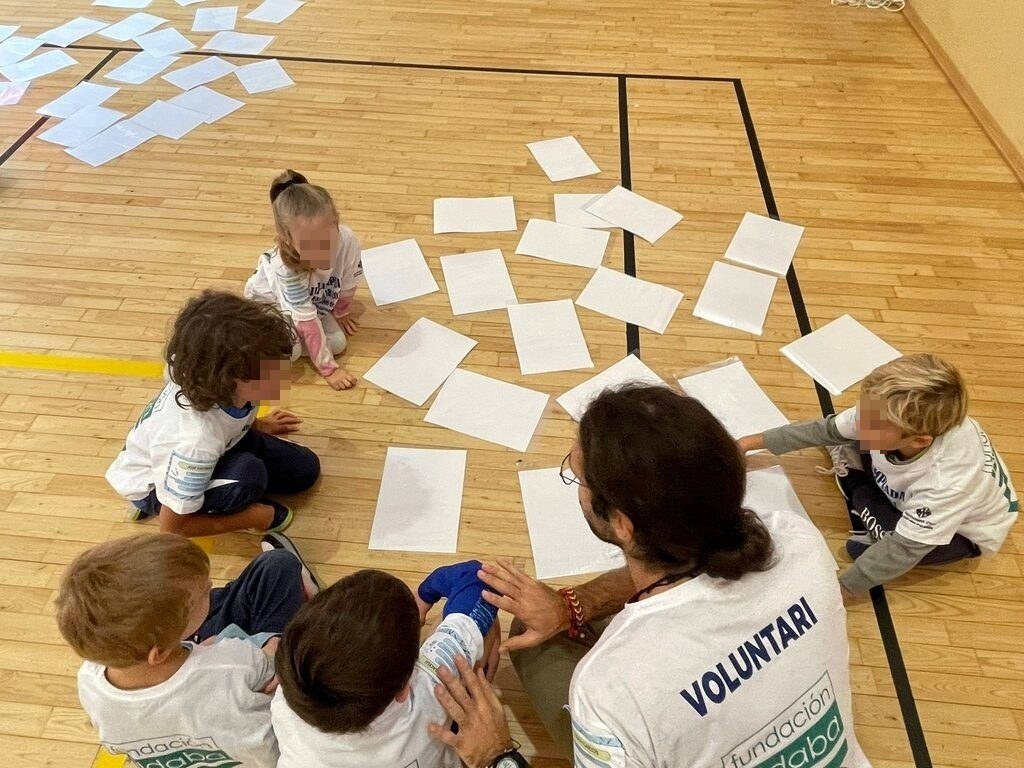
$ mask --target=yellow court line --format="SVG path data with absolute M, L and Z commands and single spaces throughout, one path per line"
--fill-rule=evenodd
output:
M 127 760 L 127 755 L 112 755 L 101 747 L 98 751 L 95 759 L 90 768 L 122 768 L 125 764 Z
M 111 358 L 73 357 L 43 354 L 0 351 L 0 367 L 4 367 L 77 373 L 89 373 L 148 378 L 161 378 L 164 367 L 163 362 L 126 360 Z

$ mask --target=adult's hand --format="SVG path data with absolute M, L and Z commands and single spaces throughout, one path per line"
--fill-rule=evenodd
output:
M 496 592 L 484 591 L 483 596 L 486 601 L 518 618 L 526 628 L 522 634 L 509 638 L 501 647 L 502 651 L 520 650 L 537 646 L 569 628 L 571 623 L 568 608 L 563 598 L 556 590 L 529 576 L 507 559 L 499 559 L 497 563 L 484 565 L 478 574 L 479 578 Z
M 447 725 L 428 724 L 428 733 L 434 738 L 452 747 L 468 768 L 488 768 L 497 757 L 511 747 L 512 742 L 506 717 L 501 703 L 481 669 L 474 672 L 469 662 L 459 654 L 455 660 L 459 676 L 457 677 L 445 666 L 441 666 L 438 673 L 442 683 L 435 687 L 435 696 L 458 727 L 457 735 Z

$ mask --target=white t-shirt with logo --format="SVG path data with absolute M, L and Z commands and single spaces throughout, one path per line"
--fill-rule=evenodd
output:
M 459 768 L 462 764 L 454 751 L 428 735 L 427 724 L 448 722 L 447 714 L 436 698 L 433 689 L 439 681 L 436 670 L 443 665 L 454 670 L 454 657 L 460 654 L 473 664 L 482 657 L 483 641 L 479 628 L 469 617 L 461 614 L 451 614 L 443 620 L 436 630 L 421 647 L 420 656 L 412 675 L 410 695 L 402 702 L 393 701 L 384 712 L 363 732 L 344 734 L 326 733 L 307 723 L 291 710 L 281 688 L 275 694 L 271 707 L 273 723 L 282 754 L 277 768 L 367 768 Z M 338 663 L 345 663 L 343 653 Z
M 245 415 L 235 416 L 220 408 L 203 411 L 179 405 L 175 398 L 181 388 L 171 381 L 147 407 L 127 436 L 125 446 L 106 472 L 106 479 L 118 494 L 130 500 L 144 500 L 155 487 L 159 501 L 179 514 L 191 514 L 202 508 L 205 492 L 210 485 L 215 466 L 221 457 L 244 437 L 256 419 L 256 408 L 247 409 Z
M 972 418 L 966 418 L 964 422 L 936 438 L 926 450 L 909 461 L 895 461 L 882 452 L 871 451 L 873 479 L 893 505 L 903 513 L 895 531 L 903 536 L 923 544 L 944 545 L 958 532 L 977 545 L 984 553 L 993 554 L 1000 549 L 1018 515 L 1018 500 L 1008 472 L 986 433 Z M 834 425 L 844 437 L 855 439 L 857 432 L 857 408 L 850 408 L 837 415 Z
M 846 619 L 833 558 L 822 536 L 811 523 L 791 511 L 762 515 L 776 546 L 776 562 L 769 570 L 732 581 L 703 575 L 623 608 L 575 670 L 569 696 L 577 768 L 791 768 L 871 768 L 853 733 Z
M 112 754 L 125 754 L 140 768 L 214 768 L 237 765 L 241 768 L 275 768 L 279 756 L 270 718 L 271 695 L 258 692 L 274 675 L 272 660 L 253 644 L 242 639 L 226 639 L 209 646 L 192 646 L 188 659 L 168 681 L 140 690 L 119 690 L 106 679 L 104 666 L 85 661 L 78 674 L 79 700 L 97 730 L 103 746 Z

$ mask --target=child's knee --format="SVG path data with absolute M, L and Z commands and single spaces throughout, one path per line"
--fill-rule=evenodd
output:
M 302 446 L 302 453 L 301 458 L 295 462 L 294 469 L 292 475 L 292 481 L 299 491 L 305 490 L 313 486 L 318 479 L 321 473 L 321 466 L 319 458 L 315 452 Z
M 267 574 L 279 575 L 288 577 L 298 575 L 301 569 L 301 563 L 292 553 L 284 549 L 273 549 L 263 552 L 257 556 L 255 563 Z
M 344 351 L 347 347 L 347 338 L 345 332 L 340 330 L 339 331 L 326 334 L 327 342 L 332 355 L 337 355 Z

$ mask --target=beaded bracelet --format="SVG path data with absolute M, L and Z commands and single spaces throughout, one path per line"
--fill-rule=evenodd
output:
M 570 625 L 567 631 L 569 637 L 573 639 L 583 638 L 584 634 L 585 622 L 582 606 L 573 588 L 561 588 L 559 592 L 566 603 L 569 615 Z

